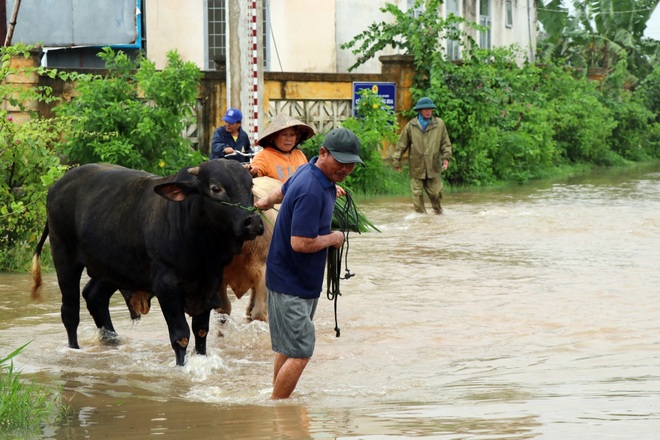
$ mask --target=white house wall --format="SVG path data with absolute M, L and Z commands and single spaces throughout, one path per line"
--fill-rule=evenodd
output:
M 392 3 L 403 9 L 406 9 L 406 0 L 336 0 L 337 7 L 336 16 L 337 29 L 336 34 L 337 38 L 336 45 L 337 49 L 336 72 L 347 72 L 349 67 L 355 63 L 356 57 L 351 50 L 339 49 L 341 45 L 349 42 L 356 36 L 366 30 L 371 23 L 391 20 L 391 14 L 384 14 L 379 10 L 387 3 Z M 381 64 L 377 56 L 355 70 L 358 73 L 381 73 Z M 398 50 L 388 48 L 379 55 L 386 55 L 399 54 Z
M 536 22 L 528 23 L 528 5 L 527 0 L 512 0 L 513 21 L 513 25 L 507 29 L 506 24 L 505 0 L 492 0 L 492 10 L 493 8 L 491 37 L 493 47 L 506 47 L 514 44 L 524 49 L 530 46 L 535 47 L 536 43 Z M 532 38 L 530 41 L 530 28 Z M 529 49 L 525 52 L 529 55 Z M 528 1 L 533 2 L 533 0 Z
M 205 58 L 205 24 L 206 14 L 204 8 L 205 2 L 201 0 L 158 0 L 147 2 L 145 15 L 146 23 L 147 40 L 146 49 L 148 58 L 155 63 L 157 68 L 162 69 L 167 63 L 167 52 L 176 49 L 183 61 L 191 61 L 203 69 Z
M 335 30 L 336 2 L 332 0 L 270 0 L 270 21 L 271 31 L 268 36 L 271 56 L 270 71 L 301 72 L 336 72 L 336 34 Z
M 350 50 L 339 49 L 340 45 L 347 43 L 373 23 L 390 19 L 392 15 L 385 15 L 379 9 L 389 2 L 385 0 L 269 0 L 269 21 L 270 31 L 267 36 L 270 59 L 268 70 L 290 72 L 346 72 L 355 61 L 355 57 Z M 204 69 L 207 48 L 206 39 L 206 0 L 159 0 L 148 2 L 146 6 L 146 25 L 147 55 L 161 69 L 165 64 L 167 51 L 177 49 L 183 60 L 193 62 Z M 491 0 L 491 41 L 493 47 L 517 44 L 529 53 L 529 47 L 536 47 L 536 30 L 535 9 L 531 0 L 532 23 L 528 23 L 527 0 L 513 0 L 513 25 L 510 29 L 505 26 L 505 0 Z M 461 13 L 468 21 L 478 21 L 479 0 L 462 0 Z M 380 73 L 381 65 L 376 57 L 357 69 L 357 73 Z M 403 9 L 407 8 L 407 0 L 389 0 Z M 389 48 L 378 55 L 396 54 L 400 52 Z M 471 34 L 478 42 L 478 34 Z

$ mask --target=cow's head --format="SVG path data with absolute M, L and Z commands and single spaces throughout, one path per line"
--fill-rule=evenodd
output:
M 177 174 L 175 180 L 158 185 L 154 189 L 156 193 L 169 200 L 179 202 L 187 200 L 190 195 L 203 195 L 202 204 L 203 214 L 213 227 L 220 230 L 231 231 L 234 236 L 244 240 L 251 240 L 262 234 L 264 229 L 261 217 L 254 211 L 252 189 L 252 178 L 249 172 L 237 161 L 222 159 L 215 159 Z

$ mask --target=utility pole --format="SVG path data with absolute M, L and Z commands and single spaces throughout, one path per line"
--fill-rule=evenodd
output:
M 9 26 L 7 30 L 7 33 L 4 44 L 4 47 L 7 47 L 11 45 L 12 40 L 15 26 L 17 22 L 17 17 L 20 6 L 21 0 L 15 0 L 14 4 L 11 18 L 9 22 Z
M 261 107 L 263 99 L 263 45 L 260 37 L 263 33 L 262 28 L 262 9 L 263 0 L 228 0 L 228 16 L 226 69 L 227 81 L 227 107 L 239 108 L 243 114 L 243 127 L 254 142 L 258 138 L 260 122 L 263 118 Z

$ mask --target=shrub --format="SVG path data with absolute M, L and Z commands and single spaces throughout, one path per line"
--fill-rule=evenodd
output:
M 519 52 L 513 48 L 503 48 L 490 51 L 473 51 L 471 57 L 460 66 L 449 64 L 442 70 L 433 70 L 431 78 L 431 87 L 427 90 L 413 90 L 416 96 L 426 95 L 431 97 L 438 107 L 437 114 L 445 121 L 453 146 L 454 160 L 444 176 L 452 185 L 487 186 L 497 181 L 527 181 L 545 167 L 551 166 L 556 156 L 552 136 L 552 131 L 547 121 L 548 115 L 543 96 L 535 92 L 540 80 L 540 70 L 528 63 L 520 67 L 514 62 Z
M 614 73 L 603 85 L 587 80 L 576 70 L 559 64 L 538 67 L 528 62 L 524 53 L 516 46 L 487 50 L 479 49 L 461 29 L 469 26 L 481 30 L 477 24 L 440 18 L 438 0 L 422 2 L 417 0 L 414 7 L 423 9 L 418 16 L 402 11 L 393 3 L 380 10 L 391 15 L 391 22 L 374 23 L 341 47 L 361 56 L 353 69 L 376 55 L 377 51 L 389 46 L 411 55 L 416 70 L 411 91 L 413 102 L 423 96 L 431 97 L 438 107 L 436 114 L 445 121 L 453 147 L 453 161 L 443 176 L 451 185 L 483 186 L 500 181 L 524 182 L 533 178 L 550 175 L 549 170 L 564 165 L 612 165 L 656 156 L 658 148 L 657 128 L 648 123 L 646 107 L 658 118 L 660 87 L 660 69 L 656 68 L 641 85 L 642 96 L 635 98 L 620 93 L 631 77 L 622 58 L 617 65 Z M 444 44 L 447 39 L 463 41 L 460 64 L 446 60 Z M 613 89 L 618 92 L 608 97 Z M 412 117 L 411 109 L 405 116 Z
M 660 122 L 660 63 L 654 67 L 652 72 L 642 81 L 636 92 L 639 96 L 640 99 L 649 110 L 654 114 L 656 122 Z
M 74 118 L 72 133 L 60 146 L 62 152 L 70 163 L 108 162 L 161 175 L 171 174 L 188 165 L 199 163 L 205 159 L 199 152 L 192 149 L 188 141 L 180 134 L 192 119 L 201 73 L 192 62 L 182 62 L 176 51 L 167 52 L 168 62 L 163 71 L 156 71 L 154 63 L 141 56 L 134 62 L 125 53 L 106 48 L 98 55 L 105 61 L 108 72 L 107 76 L 89 75 L 80 78 L 76 88 L 78 95 L 69 103 L 64 103 L 55 109 L 56 114 Z
M 361 147 L 360 155 L 366 167 L 358 165 L 341 185 L 346 188 L 361 194 L 393 194 L 400 193 L 407 188 L 407 178 L 395 172 L 385 164 L 383 158 L 385 150 L 394 142 L 396 142 L 398 129 L 395 116 L 392 111 L 375 92 L 369 89 L 359 91 L 360 96 L 355 117 L 351 117 L 342 122 L 342 127 L 353 131 L 360 141 Z M 325 133 L 318 133 L 300 147 L 309 159 L 317 155 L 325 137 Z
M 34 114 L 31 119 L 21 124 L 17 123 L 5 110 L 0 110 L 0 270 L 27 270 L 30 258 L 44 226 L 45 218 L 45 201 L 48 186 L 62 175 L 65 170 L 58 157 L 52 150 L 61 135 L 68 127 L 68 120 L 60 118 L 49 120 L 36 118 Z M 11 67 L 10 61 L 13 56 L 30 56 L 30 46 L 12 46 L 2 49 L 0 75 L 0 96 L 11 104 L 26 112 L 25 103 L 37 101 L 52 101 L 49 88 L 26 89 L 1 80 L 10 75 L 46 74 L 50 76 L 58 75 L 57 71 L 40 68 L 24 68 L 20 71 Z
M 612 151 L 625 159 L 633 161 L 645 161 L 653 158 L 652 149 L 650 144 L 651 140 L 651 131 L 653 120 L 653 113 L 642 104 L 636 95 L 629 91 L 623 90 L 619 98 L 611 101 L 609 107 L 613 118 L 616 122 L 616 126 L 612 131 L 611 139 Z
M 655 100 L 660 97 L 660 83 L 657 69 L 647 77 L 637 90 L 630 90 L 627 86 L 628 73 L 626 61 L 622 61 L 617 64 L 615 71 L 609 75 L 602 87 L 600 98 L 601 102 L 609 109 L 616 124 L 611 135 L 611 146 L 612 152 L 620 157 L 621 162 L 625 160 L 638 161 L 647 161 L 658 157 L 654 143 L 654 125 L 658 120 L 657 112 L 660 108 Z
M 20 125 L 15 123 L 4 112 L 0 111 L 0 132 L 6 143 L 0 150 L 0 270 L 25 270 L 28 266 L 30 257 L 43 229 L 46 217 L 45 206 L 47 188 L 64 173 L 65 167 L 61 165 L 59 159 L 50 149 L 57 138 L 56 122 L 39 119 L 32 120 Z

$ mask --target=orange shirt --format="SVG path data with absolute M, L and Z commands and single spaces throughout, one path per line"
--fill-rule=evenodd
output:
M 296 148 L 288 153 L 284 153 L 274 148 L 267 147 L 256 154 L 250 165 L 258 167 L 258 177 L 267 176 L 284 182 L 296 172 L 297 168 L 309 162 L 302 151 Z

